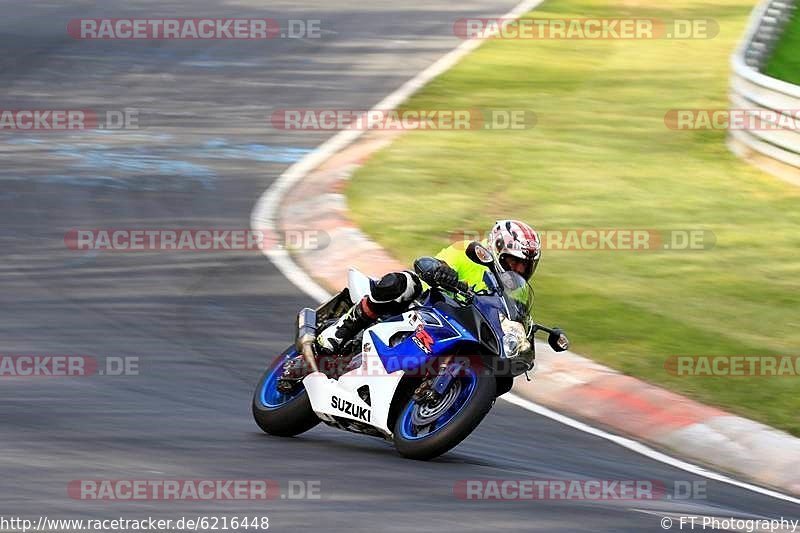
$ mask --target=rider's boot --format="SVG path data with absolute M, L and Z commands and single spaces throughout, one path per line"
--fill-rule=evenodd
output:
M 365 296 L 333 324 L 321 332 L 317 338 L 317 345 L 322 353 L 339 356 L 344 345 L 358 333 L 371 325 L 380 317 L 400 312 L 422 292 L 422 285 L 417 276 L 412 272 L 403 271 L 386 274 L 379 280 L 371 284 L 371 290 L 369 296 Z
M 319 334 L 317 338 L 317 345 L 323 354 L 339 356 L 344 345 L 358 333 L 372 324 L 377 320 L 378 316 L 373 310 L 367 297 L 364 297 L 361 301 L 357 303 L 352 307 L 333 324 L 328 327 Z
M 318 354 L 325 356 L 322 360 L 318 359 L 318 364 L 324 366 L 332 364 L 332 360 L 341 356 L 341 349 L 347 341 L 353 338 L 356 334 L 375 322 L 377 316 L 370 308 L 368 298 L 364 297 L 361 301 L 354 305 L 333 324 L 324 330 L 318 336 L 316 346 Z M 312 369 L 302 354 L 285 361 L 283 370 L 276 387 L 283 392 L 289 392 L 306 376 L 311 373 Z
M 329 365 L 335 366 L 344 346 L 361 331 L 373 324 L 379 317 L 398 312 L 420 295 L 422 286 L 415 273 L 405 271 L 386 274 L 372 286 L 370 296 L 366 296 L 352 307 L 334 323 L 318 334 L 315 346 L 317 353 L 323 356 L 316 361 L 323 371 Z M 283 371 L 278 383 L 278 388 L 286 392 L 290 391 L 312 370 L 303 356 L 299 355 L 284 363 Z

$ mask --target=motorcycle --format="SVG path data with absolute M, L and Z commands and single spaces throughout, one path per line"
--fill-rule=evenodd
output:
M 393 443 L 400 454 L 408 458 L 423 460 L 433 459 L 458 445 L 477 427 L 493 406 L 497 397 L 510 391 L 514 378 L 533 369 L 535 354 L 533 335 L 540 330 L 548 333 L 548 344 L 556 351 L 566 350 L 570 344 L 563 331 L 532 322 L 533 289 L 525 279 L 513 272 L 503 271 L 490 251 L 476 241 L 467 246 L 467 257 L 487 268 L 484 278 L 487 289 L 474 290 L 461 282 L 454 286 L 439 286 L 423 278 L 431 287 L 400 315 L 383 318 L 348 342 L 336 357 L 317 356 L 315 348 L 316 335 L 369 293 L 371 279 L 355 269 L 348 271 L 348 286 L 316 309 L 303 309 L 298 315 L 295 343 L 278 356 L 263 373 L 253 394 L 252 409 L 256 423 L 266 433 L 278 436 L 297 436 L 322 422 L 339 429 L 383 438 Z M 278 384 L 286 361 L 303 356 L 312 371 L 290 390 Z

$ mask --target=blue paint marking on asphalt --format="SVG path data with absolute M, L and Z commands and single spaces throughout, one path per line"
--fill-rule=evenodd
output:
M 119 184 L 124 188 L 132 190 L 180 190 L 193 185 L 198 185 L 209 190 L 214 190 L 216 174 L 206 166 L 178 159 L 166 158 L 141 147 L 130 150 L 114 150 L 89 148 L 73 145 L 68 147 L 62 146 L 54 153 L 59 156 L 76 159 L 73 169 L 82 171 L 79 176 L 72 176 L 73 180 L 64 180 L 65 176 L 50 177 L 73 184 L 106 185 L 116 189 Z M 121 175 L 116 177 L 91 175 L 95 171 Z
M 100 187 L 123 190 L 130 190 L 134 188 L 125 179 L 110 176 L 96 175 L 49 175 L 51 176 L 36 177 L 35 180 L 45 183 L 49 183 L 63 185 L 69 185 L 95 187 Z
M 253 160 L 261 162 L 288 163 L 294 163 L 312 151 L 312 149 L 299 148 L 284 146 L 275 146 L 252 143 L 239 145 L 231 144 L 225 139 L 212 139 L 204 143 L 202 153 L 198 157 L 217 159 L 236 159 Z
M 251 143 L 235 144 L 224 138 L 211 139 L 199 145 L 182 147 L 141 145 L 123 149 L 113 148 L 108 145 L 85 141 L 69 143 L 63 141 L 51 144 L 50 140 L 23 137 L 5 140 L 5 144 L 41 146 L 44 157 L 48 151 L 55 156 L 71 160 L 72 164 L 66 164 L 66 172 L 48 176 L 32 176 L 25 179 L 59 184 L 129 190 L 159 191 L 164 190 L 183 190 L 198 186 L 208 190 L 216 189 L 217 173 L 207 165 L 186 160 L 217 160 L 224 159 L 286 164 L 294 163 L 310 153 L 312 149 Z M 148 140 L 169 141 L 173 137 L 164 133 L 153 136 L 148 135 Z
M 82 150 L 78 148 L 57 150 L 57 155 L 72 157 L 78 159 L 78 166 L 85 168 L 103 168 L 107 170 L 115 170 L 134 173 L 168 175 L 182 175 L 192 177 L 210 177 L 214 175 L 213 171 L 204 166 L 181 160 L 166 158 L 141 150 L 112 150 L 94 149 Z
M 6 144 L 17 145 L 37 145 L 42 144 L 46 141 L 37 138 L 21 137 L 14 137 L 16 138 L 11 138 L 5 141 Z
M 99 253 L 95 250 L 89 250 L 82 255 L 76 258 L 64 261 L 63 265 L 66 267 L 81 267 L 95 264 Z

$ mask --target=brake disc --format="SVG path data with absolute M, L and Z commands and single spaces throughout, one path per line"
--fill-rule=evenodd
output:
M 412 412 L 412 422 L 418 426 L 424 426 L 429 424 L 437 419 L 452 406 L 461 391 L 462 386 L 460 380 L 454 380 L 446 393 L 439 398 L 431 402 L 416 403 Z

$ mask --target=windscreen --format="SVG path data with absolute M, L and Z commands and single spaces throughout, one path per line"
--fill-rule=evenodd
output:
M 526 279 L 514 272 L 505 272 L 500 275 L 500 279 L 502 283 L 503 295 L 507 305 L 509 313 L 509 319 L 522 323 L 527 327 L 532 323 L 532 319 L 534 300 L 534 292 L 532 287 Z

